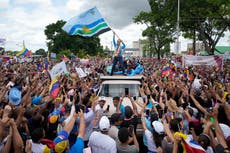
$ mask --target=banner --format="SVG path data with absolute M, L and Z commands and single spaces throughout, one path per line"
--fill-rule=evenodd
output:
M 85 65 L 87 65 L 89 63 L 89 59 L 80 59 L 80 64 Z
M 51 53 L 50 57 L 52 58 L 56 58 L 56 53 Z
M 86 73 L 81 69 L 83 68 L 77 68 L 76 66 L 76 70 L 79 76 L 79 78 L 82 78 L 87 76 Z
M 63 74 L 68 73 L 65 62 L 64 61 L 57 64 L 53 67 L 49 73 L 50 73 L 50 76 L 53 81 L 53 77 L 54 79 L 55 77 L 60 75 Z
M 187 67 L 193 65 L 200 65 L 215 66 L 222 70 L 223 64 L 223 56 L 219 55 L 209 56 L 199 56 L 187 55 L 182 57 L 182 63 L 183 67 Z

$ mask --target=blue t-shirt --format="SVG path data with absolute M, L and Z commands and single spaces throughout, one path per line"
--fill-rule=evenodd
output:
M 124 105 L 121 105 L 120 108 L 120 110 L 123 116 L 125 116 L 125 109 Z
M 123 54 L 123 49 L 126 47 L 125 44 L 122 43 L 120 47 L 120 51 L 118 55 L 118 56 L 122 56 Z M 113 44 L 116 50 L 117 47 L 117 44 L 115 40 L 115 34 L 113 37 Z
M 136 74 L 134 69 L 130 69 L 132 70 L 129 70 L 127 76 L 134 76 Z
M 149 101 L 149 103 L 145 106 L 147 107 L 145 108 L 152 109 L 153 106 L 151 101 Z
M 135 73 L 138 74 L 139 74 L 143 73 L 144 69 L 143 65 L 138 64 L 135 69 Z
M 84 147 L 84 142 L 82 138 L 78 137 L 75 143 L 71 148 L 69 152 L 70 153 L 83 153 Z

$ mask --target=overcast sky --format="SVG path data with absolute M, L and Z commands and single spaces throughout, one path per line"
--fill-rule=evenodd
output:
M 107 21 L 111 27 L 120 37 L 127 45 L 127 47 L 132 47 L 132 42 L 143 38 L 141 35 L 143 30 L 146 28 L 144 25 L 138 25 L 133 23 L 133 17 L 137 15 L 141 11 L 149 11 L 150 9 L 147 0 L 0 0 L 0 38 L 6 38 L 6 50 L 20 50 L 22 47 L 22 41 L 25 40 L 26 47 L 31 50 L 35 51 L 40 48 L 47 49 L 46 44 L 46 37 L 44 34 L 45 25 L 46 26 L 59 20 L 64 20 L 66 21 L 72 17 L 77 15 L 95 6 L 96 6 L 102 15 Z M 110 31 L 100 35 L 101 40 L 101 44 L 105 47 L 106 46 L 111 47 L 112 32 Z M 182 43 L 182 50 L 186 49 L 186 43 L 190 41 L 180 38 L 185 43 Z M 224 44 L 228 43 L 227 42 L 225 37 L 226 41 L 220 41 Z

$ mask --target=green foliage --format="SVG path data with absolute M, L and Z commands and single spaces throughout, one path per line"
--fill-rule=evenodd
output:
M 85 50 L 87 54 L 92 55 L 97 55 L 98 52 L 102 51 L 102 47 L 100 44 L 100 40 L 97 36 L 91 37 L 81 37 L 76 35 L 72 36 L 68 35 L 66 32 L 61 29 L 65 23 L 65 21 L 60 20 L 55 23 L 50 24 L 46 26 L 45 30 L 45 34 L 47 37 L 47 42 L 48 50 L 57 54 L 66 50 L 68 50 L 73 53 L 77 55 L 80 50 Z
M 135 18 L 134 16 L 134 21 L 135 23 L 139 23 L 146 24 L 148 28 L 143 31 L 142 35 L 148 37 L 149 42 L 149 46 L 151 53 L 156 54 L 157 54 L 159 60 L 160 58 L 161 52 L 165 52 L 164 51 L 163 49 L 165 45 L 167 45 L 175 40 L 176 19 L 176 14 L 175 10 L 176 4 L 171 1 L 159 0 L 149 0 L 149 4 L 151 8 L 151 12 L 140 12 Z
M 194 41 L 199 40 L 203 42 L 207 51 L 211 54 L 213 54 L 215 49 L 216 44 L 219 42 L 220 38 L 224 36 L 224 32 L 230 30 L 230 0 L 180 0 L 180 29 L 183 33 L 183 36 L 187 38 L 193 39 Z M 140 12 L 134 19 L 134 23 L 141 23 L 147 25 L 147 29 L 144 30 L 142 34 L 143 36 L 147 36 L 150 42 L 150 48 L 152 53 L 158 54 L 158 59 L 162 48 L 169 43 L 173 42 L 175 40 L 176 28 L 178 1 L 176 0 L 148 0 L 151 8 L 151 12 Z
M 35 52 L 36 55 L 40 55 L 47 56 L 47 54 L 45 50 L 43 49 L 39 49 L 36 51 Z
M 63 55 L 64 57 L 64 55 L 69 58 L 71 57 L 69 56 L 73 53 L 68 49 L 64 49 L 66 50 L 63 50 L 57 54 L 57 59 L 59 59 L 60 60 Z
M 200 40 L 204 43 L 205 47 L 209 54 L 213 54 L 215 49 L 216 44 L 217 44 L 221 37 L 223 37 L 225 32 L 230 29 L 230 0 L 194 0 L 190 1 L 186 0 L 181 0 L 181 9 L 180 7 L 181 20 L 180 24 L 181 29 L 184 33 L 183 35 L 188 38 L 191 38 L 195 40 Z
M 77 54 L 79 58 L 86 58 L 87 54 L 87 52 L 86 51 L 82 49 L 83 50 L 79 50 L 78 54 Z

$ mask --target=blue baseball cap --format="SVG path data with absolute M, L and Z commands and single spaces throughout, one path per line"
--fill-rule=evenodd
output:
M 22 96 L 21 95 L 21 91 L 14 87 L 15 88 L 11 88 L 9 95 L 9 102 L 10 102 L 14 103 L 12 104 L 16 106 L 20 104 Z
M 37 96 L 39 97 L 33 97 L 32 100 L 32 104 L 36 104 L 40 102 L 43 98 L 42 96 Z

